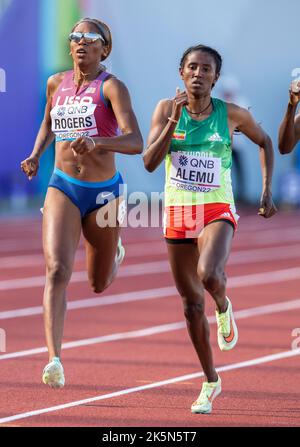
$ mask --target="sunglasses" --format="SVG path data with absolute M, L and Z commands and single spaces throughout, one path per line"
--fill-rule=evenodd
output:
M 74 32 L 72 32 L 69 36 L 69 40 L 74 42 L 79 43 L 82 38 L 84 38 L 85 42 L 88 44 L 96 42 L 98 40 L 102 40 L 105 44 L 105 41 L 102 35 L 95 33 L 86 32 L 88 33 Z

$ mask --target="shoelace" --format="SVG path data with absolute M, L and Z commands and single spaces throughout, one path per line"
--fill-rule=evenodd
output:
M 214 390 L 215 388 L 216 387 L 212 387 L 209 383 L 205 382 L 207 383 L 203 383 L 201 392 L 199 396 L 195 402 L 194 403 L 194 404 L 198 404 L 205 403 Z
M 218 324 L 219 331 L 223 334 L 227 334 L 228 332 L 228 328 L 230 324 L 230 319 L 228 318 L 226 313 L 221 313 L 223 314 L 218 314 L 217 322 Z M 229 330 L 230 332 L 230 329 Z

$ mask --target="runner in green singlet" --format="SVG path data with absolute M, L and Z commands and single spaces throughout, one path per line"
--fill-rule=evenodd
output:
M 259 212 L 262 217 L 269 218 L 277 211 L 272 199 L 271 186 L 273 163 L 273 149 L 271 139 L 254 120 L 249 111 L 235 105 L 211 97 L 211 91 L 219 77 L 223 60 L 216 50 L 206 46 L 199 45 L 189 48 L 182 56 L 179 72 L 187 90 L 180 92 L 178 88 L 175 98 L 163 100 L 159 102 L 154 113 L 147 148 L 144 155 L 144 163 L 147 170 L 152 172 L 165 160 L 166 171 L 164 232 L 168 248 L 170 264 L 178 291 L 182 298 L 186 321 L 189 334 L 207 379 L 202 385 L 201 393 L 190 409 L 194 413 L 210 413 L 212 409 L 212 401 L 221 391 L 221 380 L 215 369 L 209 337 L 209 326 L 205 314 L 204 289 L 208 291 L 215 301 L 218 330 L 218 343 L 221 350 L 228 350 L 234 347 L 238 338 L 237 328 L 234 321 L 231 302 L 226 295 L 226 284 L 225 265 L 230 252 L 231 244 L 238 217 L 235 210 L 231 184 L 231 147 L 233 132 L 237 128 L 259 147 L 263 180 L 263 186 Z

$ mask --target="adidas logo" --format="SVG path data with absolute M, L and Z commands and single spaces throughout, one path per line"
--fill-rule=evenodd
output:
M 217 131 L 216 133 L 215 133 L 210 137 L 208 139 L 209 141 L 216 142 L 214 141 L 222 142 L 223 140 L 218 133 Z

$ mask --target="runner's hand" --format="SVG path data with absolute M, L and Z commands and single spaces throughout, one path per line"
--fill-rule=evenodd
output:
M 177 121 L 178 121 L 181 115 L 182 111 L 182 107 L 188 104 L 188 97 L 186 91 L 181 92 L 178 86 L 176 89 L 176 95 L 173 99 L 173 104 L 171 118 Z
M 21 169 L 27 176 L 30 181 L 34 175 L 35 177 L 39 168 L 39 160 L 37 156 L 31 156 L 21 162 Z
M 265 191 L 262 196 L 260 202 L 260 206 L 259 210 L 258 215 L 265 218 L 269 218 L 276 214 L 277 210 L 277 209 L 273 201 L 271 193 L 266 193 Z
M 290 101 L 289 101 L 291 105 L 295 106 L 299 103 L 300 99 L 300 80 L 297 84 L 297 85 L 299 89 L 299 93 L 293 92 L 293 86 L 295 87 L 294 81 L 293 81 L 290 86 L 289 91 L 290 97 Z
M 77 155 L 84 155 L 92 151 L 94 147 L 93 143 L 90 138 L 80 137 L 78 138 L 72 142 L 70 146 L 72 150 L 75 157 L 77 157 Z

